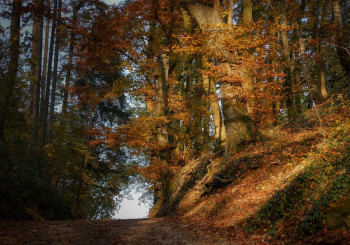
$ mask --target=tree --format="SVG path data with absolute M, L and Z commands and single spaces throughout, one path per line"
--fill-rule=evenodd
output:
M 295 110 L 293 100 L 293 88 L 295 83 L 294 72 L 294 66 L 292 63 L 291 58 L 291 54 L 289 46 L 288 29 L 288 22 L 286 10 L 286 1 L 284 0 L 282 1 L 281 2 L 280 9 L 282 16 L 281 27 L 283 28 L 281 32 L 281 39 L 283 51 L 283 57 L 285 64 L 286 77 L 283 85 L 284 89 L 284 92 L 285 100 L 288 112 L 288 119 L 292 121 L 293 120 L 295 119 Z
M 223 95 L 222 108 L 226 133 L 226 156 L 229 157 L 231 153 L 236 152 L 239 148 L 241 143 L 245 141 L 250 135 L 250 119 L 248 115 L 247 107 L 246 103 L 234 99 L 234 94 L 232 90 L 233 88 L 231 83 L 224 80 L 221 86 L 221 91 Z M 180 1 L 196 20 L 202 30 L 204 31 L 207 25 L 213 25 L 211 32 L 215 32 L 215 25 L 222 25 L 224 24 L 217 10 L 212 3 L 205 4 L 187 0 L 188 1 Z M 234 53 L 229 53 L 223 46 L 218 40 L 213 41 L 213 36 L 208 40 L 208 44 L 213 48 L 218 45 L 221 52 L 227 57 L 234 55 Z M 222 67 L 226 70 L 228 74 L 232 73 L 229 63 L 222 61 Z
M 34 16 L 33 20 L 32 39 L 32 61 L 31 59 L 32 65 L 31 70 L 32 74 L 32 78 L 30 87 L 31 91 L 31 112 L 32 130 L 31 139 L 32 145 L 35 145 L 37 142 L 38 131 L 39 125 L 38 126 L 39 112 L 40 93 L 41 75 L 41 62 L 42 52 L 43 18 L 43 12 L 44 0 L 33 1 Z
M 332 0 L 334 15 L 334 19 L 336 26 L 336 37 L 335 41 L 336 49 L 340 62 L 347 74 L 350 74 L 350 56 L 348 43 L 345 42 L 346 38 L 343 31 L 343 24 L 340 5 L 339 0 Z
M 45 94 L 44 92 L 45 97 L 41 106 L 42 107 L 41 122 L 41 148 L 45 147 L 46 142 L 48 114 L 49 102 L 50 94 L 50 90 L 52 75 L 52 63 L 53 55 L 55 40 L 57 16 L 56 17 L 57 14 L 58 0 L 55 0 L 54 3 L 53 21 L 52 23 L 51 32 L 50 47 L 49 51 L 48 68 L 46 81 L 45 90 L 46 88 Z
M 5 83 L 1 84 L 0 91 L 0 141 L 2 141 L 4 137 L 4 133 L 6 120 L 9 112 L 9 108 L 12 96 L 13 91 L 16 85 L 17 73 L 19 63 L 20 49 L 20 24 L 22 9 L 21 11 L 22 4 L 22 0 L 13 0 L 12 5 L 11 23 L 10 30 L 10 62 L 8 66 L 7 76 L 6 74 Z
M 67 111 L 68 102 L 68 98 L 69 94 L 68 93 L 71 76 L 72 71 L 73 61 L 75 42 L 75 30 L 77 26 L 78 22 L 78 14 L 79 10 L 83 7 L 85 1 L 81 1 L 75 2 L 77 1 L 72 1 L 72 6 L 73 10 L 72 17 L 72 26 L 70 34 L 69 49 L 69 53 L 68 62 L 66 66 L 66 70 L 65 85 L 63 100 L 62 109 L 62 118 L 63 122 Z
M 54 57 L 54 61 L 53 76 L 52 83 L 50 108 L 50 112 L 48 120 L 48 139 L 52 141 L 53 135 L 53 124 L 55 111 L 56 91 L 56 87 L 58 75 L 59 48 L 61 39 L 60 36 L 60 31 L 57 27 L 56 32 L 55 48 Z M 58 5 L 58 12 L 57 23 L 60 23 L 62 19 L 61 18 L 62 0 L 59 0 Z

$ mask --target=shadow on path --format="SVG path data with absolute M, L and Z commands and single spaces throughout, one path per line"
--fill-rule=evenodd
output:
M 162 219 L 134 219 L 130 220 L 109 220 L 87 221 L 83 220 L 73 221 L 0 221 L 0 244 L 97 244 L 121 244 L 140 245 L 157 244 L 161 245 L 168 244 L 241 244 L 237 240 L 233 241 L 232 232 L 210 227 L 205 224 L 194 224 L 186 225 Z

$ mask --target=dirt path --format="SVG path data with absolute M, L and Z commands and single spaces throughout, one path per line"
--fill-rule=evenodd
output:
M 0 221 L 0 244 L 84 244 L 133 244 L 131 245 L 174 244 L 252 244 L 252 240 L 246 242 L 243 236 L 231 230 L 223 230 L 211 227 L 205 224 L 193 224 L 185 225 L 172 221 L 161 219 L 136 219 L 132 220 L 111 220 L 89 221 L 25 221 L 21 222 L 15 221 Z M 261 243 L 260 239 L 256 243 Z

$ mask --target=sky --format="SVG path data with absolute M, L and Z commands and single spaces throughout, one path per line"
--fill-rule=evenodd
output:
M 104 2 L 106 2 L 108 4 L 118 3 L 123 1 L 125 0 L 104 0 Z
M 148 204 L 144 204 L 144 203 L 139 205 L 139 200 L 137 200 L 141 197 L 142 193 L 134 191 L 133 189 L 130 193 L 130 195 L 133 199 L 128 201 L 128 198 L 124 198 L 121 203 L 121 208 L 115 214 L 113 218 L 116 219 L 130 219 L 143 218 L 147 218 L 149 212 L 149 208 Z

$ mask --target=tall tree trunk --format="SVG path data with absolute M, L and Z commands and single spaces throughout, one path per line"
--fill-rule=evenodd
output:
M 275 92 L 277 91 L 272 91 L 272 116 L 272 124 L 273 126 L 277 126 L 278 125 L 280 121 L 280 117 L 281 101 L 278 97 L 278 94 Z M 271 63 L 273 68 L 272 72 L 278 73 L 279 72 L 276 68 L 277 61 L 276 58 L 272 57 L 271 58 Z M 271 83 L 273 83 L 282 78 L 279 78 L 278 78 L 275 77 L 271 78 Z
M 53 133 L 53 128 L 54 112 L 55 108 L 56 90 L 57 81 L 58 73 L 58 60 L 59 52 L 60 36 L 60 32 L 58 28 L 57 30 L 57 24 L 56 25 L 56 35 L 55 46 L 54 63 L 53 76 L 51 93 L 50 112 L 48 122 L 48 139 L 52 141 Z M 61 22 L 61 16 L 62 0 L 59 0 L 58 5 L 57 23 Z
M 312 107 L 312 103 L 314 96 L 313 82 L 309 71 L 308 63 L 306 59 L 306 52 L 302 26 L 300 22 L 299 23 L 299 52 L 301 63 L 301 73 L 304 81 L 303 82 L 307 87 L 309 91 L 308 98 L 307 97 L 308 103 L 307 109 L 311 109 Z M 304 11 L 304 8 L 301 10 Z
M 339 59 L 341 64 L 348 75 L 350 75 L 350 54 L 348 49 L 347 48 L 346 50 L 347 46 L 343 44 L 344 37 L 343 28 L 342 18 L 339 0 L 333 0 L 333 5 L 334 17 L 336 25 L 337 25 L 336 30 L 336 48 L 338 56 Z
M 152 80 L 153 80 L 150 74 L 146 74 L 146 79 L 144 87 L 146 91 L 145 96 L 145 101 L 146 109 L 147 113 L 152 114 L 153 108 L 152 98 L 148 95 L 147 96 L 148 91 L 151 91 L 152 87 Z
M 84 211 L 82 207 L 82 201 L 84 193 L 84 188 L 86 183 L 85 179 L 87 163 L 88 163 L 88 158 L 87 154 L 83 154 L 85 155 L 82 158 L 82 160 L 80 168 L 80 175 L 78 178 L 78 186 L 76 196 L 76 218 L 79 219 L 86 219 L 86 216 Z
M 204 72 L 202 74 L 203 86 L 206 92 L 209 97 L 209 104 L 211 111 L 214 123 L 215 131 L 215 143 L 216 147 L 225 147 L 226 139 L 226 133 L 224 123 L 221 112 L 220 108 L 219 101 L 216 91 L 216 86 L 214 81 Z M 185 11 L 183 13 L 184 24 L 187 28 L 185 29 L 189 32 L 193 32 L 193 26 L 191 22 L 191 17 L 187 13 L 189 12 Z M 205 64 L 205 58 L 202 56 L 196 58 L 197 65 L 202 69 L 206 69 Z M 232 3 L 231 9 L 233 9 L 233 0 L 230 0 L 230 4 Z M 187 90 L 189 87 L 187 85 Z
M 63 122 L 66 115 L 68 103 L 68 92 L 71 78 L 71 74 L 73 61 L 73 56 L 75 41 L 75 37 L 74 30 L 71 30 L 70 36 L 69 53 L 68 62 L 66 70 L 65 84 L 64 91 L 63 101 L 62 108 L 62 118 Z M 75 4 L 73 7 L 73 16 L 72 23 L 73 21 L 73 26 L 76 26 L 78 18 L 78 13 L 79 9 Z
M 285 100 L 287 108 L 288 119 L 292 121 L 295 117 L 295 114 L 293 100 L 293 89 L 294 77 L 292 63 L 290 55 L 290 52 L 288 36 L 288 31 L 286 30 L 288 27 L 288 23 L 286 11 L 286 0 L 282 0 L 281 3 L 281 10 L 282 18 L 281 25 L 282 29 L 281 33 L 281 37 L 283 53 L 283 57 L 285 64 L 285 71 L 287 76 L 285 77 L 283 85 L 283 90 L 285 98 Z
M 32 146 L 36 145 L 37 141 L 38 132 L 39 106 L 40 94 L 41 72 L 41 65 L 42 49 L 43 21 L 42 8 L 44 5 L 44 0 L 34 1 L 34 11 L 35 11 L 33 24 L 32 41 L 32 61 L 33 63 L 31 69 L 32 74 L 33 78 L 31 82 L 31 108 L 32 112 L 31 113 L 32 129 L 31 140 Z
M 244 23 L 248 23 L 253 21 L 252 14 L 252 0 L 242 0 L 242 4 L 243 6 L 242 10 L 243 14 L 242 15 Z
M 167 92 L 167 88 L 169 69 L 169 58 L 168 54 L 162 53 L 159 58 L 159 59 L 161 74 L 160 78 L 158 82 L 157 91 L 157 95 L 155 109 L 155 116 L 158 117 L 162 117 L 166 115 L 166 106 Z M 167 129 L 165 125 L 164 125 L 160 127 L 159 126 L 157 137 L 158 144 L 163 147 L 169 144 L 168 134 Z
M 159 55 L 160 77 L 158 81 L 156 93 L 156 102 L 154 110 L 154 115 L 157 117 L 164 117 L 166 114 L 167 87 L 168 83 L 169 67 L 169 57 L 167 53 L 163 53 Z M 170 153 L 167 147 L 169 144 L 169 139 L 168 134 L 167 125 L 158 125 L 157 132 L 157 140 L 158 144 L 161 148 L 158 156 L 157 156 L 160 160 L 167 161 L 170 157 Z M 166 201 L 168 197 L 168 186 L 169 182 L 167 173 L 163 174 L 161 182 L 162 186 L 155 189 L 154 192 L 154 203 L 160 202 L 163 205 Z M 156 215 L 162 215 L 161 211 Z
M 208 152 L 210 148 L 209 144 L 210 140 L 209 126 L 210 124 L 210 115 L 204 115 L 202 118 L 202 151 Z M 209 108 L 208 109 L 209 111 Z
M 226 138 L 226 134 L 224 122 L 221 113 L 218 97 L 216 92 L 216 88 L 215 83 L 204 71 L 202 75 L 204 89 L 205 89 L 209 97 L 209 102 L 215 128 L 215 138 L 216 146 L 220 146 L 224 147 L 225 145 Z M 203 62 L 203 69 L 204 67 L 204 60 Z
M 254 83 L 253 72 L 249 70 L 245 69 L 245 67 L 243 67 L 243 81 L 242 85 L 246 93 L 249 95 L 253 94 L 254 87 Z M 249 24 L 253 22 L 252 13 L 252 1 L 250 0 L 243 0 L 242 4 L 243 6 L 242 13 L 243 23 L 245 24 Z M 246 100 L 248 113 L 251 115 L 255 106 L 255 103 L 254 98 L 251 98 Z M 250 54 L 252 55 L 254 50 L 250 50 Z M 248 36 L 251 36 L 251 33 L 247 33 Z
M 301 113 L 301 101 L 300 97 L 302 85 L 301 80 L 301 75 L 299 72 L 295 74 L 295 79 L 297 92 L 294 96 L 294 106 L 296 115 L 299 116 Z
M 233 24 L 233 6 L 234 8 L 233 0 L 228 0 L 228 14 L 227 23 L 231 25 Z
M 318 81 L 317 85 L 318 91 L 318 97 L 320 101 L 324 100 L 329 96 L 327 87 L 328 87 L 327 75 L 325 61 L 323 58 L 322 47 L 321 48 L 320 28 L 320 24 L 322 21 L 322 17 L 320 11 L 320 6 L 319 0 L 315 0 L 315 14 L 314 33 L 314 37 L 316 45 L 315 49 L 316 53 L 316 69 Z
M 149 68 L 145 70 L 145 82 L 144 87 L 146 91 L 145 94 L 145 99 L 146 111 L 151 115 L 155 114 L 154 113 L 153 98 L 149 95 L 153 85 L 154 81 L 154 77 L 153 70 Z M 154 22 L 151 22 L 150 26 L 150 30 L 148 38 L 148 42 L 146 48 L 146 60 L 153 59 L 154 55 L 154 44 L 155 26 Z
M 46 88 L 44 104 L 42 105 L 41 126 L 41 148 L 45 147 L 46 142 L 47 124 L 48 116 L 48 112 L 50 93 L 51 80 L 52 68 L 52 63 L 53 55 L 55 40 L 56 22 L 57 4 L 57 0 L 55 0 L 54 5 L 54 11 L 53 15 L 54 19 L 52 23 L 51 31 L 50 46 L 48 62 L 48 69 L 46 81 Z
M 50 16 L 46 16 L 45 31 L 45 37 L 44 41 L 45 41 L 44 51 L 43 68 L 42 72 L 41 91 L 41 104 L 42 106 L 45 102 L 45 90 L 47 71 L 48 56 L 49 50 L 49 42 L 50 22 Z M 46 5 L 47 9 L 50 9 L 50 14 L 51 12 L 51 4 L 50 0 L 47 0 Z M 41 107 L 41 111 L 40 113 L 42 114 L 43 107 Z
M 10 103 L 14 89 L 16 84 L 17 74 L 19 60 L 20 50 L 20 24 L 21 14 L 22 0 L 13 0 L 12 7 L 11 21 L 10 32 L 10 62 L 8 66 L 8 70 L 7 75 L 5 79 L 5 82 L 1 85 L 0 90 L 0 141 L 4 139 L 4 132 L 6 119 L 9 112 Z
M 238 150 L 242 142 L 250 136 L 250 119 L 248 115 L 246 103 L 234 100 L 233 85 L 224 81 L 221 87 L 221 92 L 223 96 L 222 105 L 222 109 L 224 117 L 224 122 L 226 133 L 226 149 L 225 153 L 226 159 L 234 152 Z M 217 10 L 214 6 L 202 4 L 195 1 L 183 0 L 182 2 L 184 6 L 196 20 L 202 30 L 208 24 L 212 25 L 219 24 L 224 24 Z M 222 47 L 221 52 L 226 53 L 226 57 L 232 55 L 220 44 L 220 40 L 214 40 L 214 37 L 207 41 L 211 47 L 215 44 Z M 222 63 L 222 66 L 226 68 L 229 74 L 232 72 L 228 63 Z
M 308 85 L 309 86 L 311 86 L 312 82 L 311 76 L 309 72 L 309 70 L 306 59 L 306 53 L 304 39 L 302 35 L 302 31 L 300 28 L 299 35 L 299 49 L 301 60 L 301 70 L 303 77 L 305 81 Z

